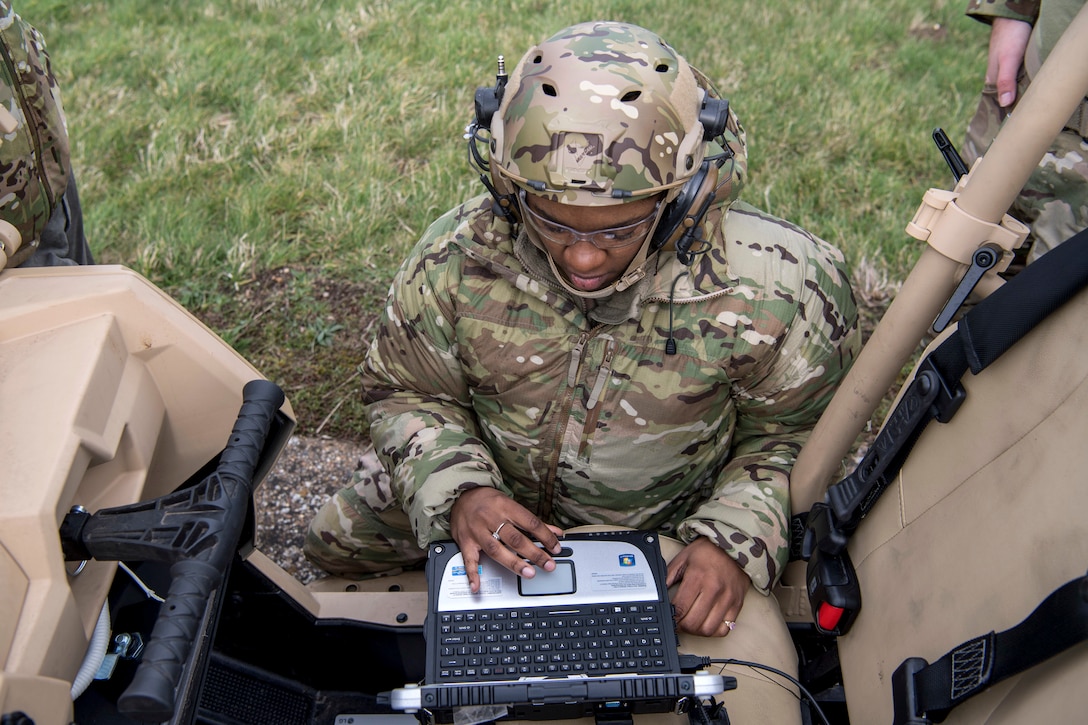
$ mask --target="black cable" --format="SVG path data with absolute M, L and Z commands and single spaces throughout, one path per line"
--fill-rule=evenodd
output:
M 682 273 L 673 280 L 671 286 L 669 300 L 669 312 L 668 335 L 666 342 L 665 352 L 669 355 L 674 355 L 677 351 L 677 347 L 676 342 L 673 336 L 674 331 L 673 326 L 673 320 L 675 287 L 678 282 L 686 274 Z
M 743 666 L 769 672 L 785 679 L 797 686 L 802 695 L 802 700 L 807 699 L 823 725 L 830 725 L 830 722 L 812 694 L 797 679 L 782 671 L 768 665 L 747 661 L 732 659 L 706 659 L 709 664 L 718 664 L 723 666 Z
M 500 215 L 509 223 L 513 225 L 518 223 L 518 219 L 512 210 L 517 201 L 514 195 L 504 195 L 499 192 L 490 178 L 490 171 L 489 160 L 484 158 L 478 147 L 478 143 L 487 143 L 485 138 L 480 135 L 485 129 L 474 122 L 466 127 L 464 137 L 467 141 L 468 149 L 469 164 L 478 171 L 480 180 L 492 197 L 493 201 L 492 207 L 496 215 Z

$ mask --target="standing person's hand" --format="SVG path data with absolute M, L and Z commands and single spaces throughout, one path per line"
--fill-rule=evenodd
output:
M 1032 29 L 1031 23 L 1007 18 L 995 18 L 992 23 L 988 63 L 985 79 L 985 83 L 996 85 L 999 105 L 1004 108 L 1011 106 L 1016 99 L 1018 73 L 1023 62 Z
M 508 569 L 525 578 L 533 578 L 536 567 L 552 572 L 556 565 L 548 552 L 559 553 L 561 547 L 557 538 L 564 532 L 557 527 L 544 524 L 526 508 L 501 492 L 487 487 L 478 487 L 462 493 L 452 507 L 450 515 L 451 534 L 461 550 L 472 593 L 478 592 L 480 583 L 478 566 L 481 552 Z M 544 547 L 537 546 L 533 541 L 539 541 Z

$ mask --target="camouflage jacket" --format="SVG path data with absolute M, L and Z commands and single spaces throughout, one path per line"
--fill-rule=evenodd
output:
M 967 15 L 983 22 L 990 22 L 995 18 L 1007 18 L 1021 20 L 1032 24 L 1038 16 L 1041 0 L 969 0 L 966 11 Z
M 967 15 L 984 22 L 990 22 L 997 17 L 1016 19 L 1031 23 L 1034 27 L 1030 43 L 1031 52 L 1035 55 L 1029 59 L 1029 71 L 1036 69 L 1046 59 L 1058 40 L 1084 5 L 1086 0 L 1027 0 L 1023 1 L 1011 0 L 970 0 L 967 10 Z
M 710 212 L 708 232 L 716 244 L 689 269 L 669 253 L 656 259 L 656 273 L 588 310 L 584 302 L 562 293 L 538 250 L 491 211 L 490 197 L 479 197 L 447 213 L 430 227 L 399 271 L 363 369 L 372 439 L 421 545 L 449 536 L 448 513 L 459 492 L 477 486 L 493 486 L 519 501 L 546 522 L 560 526 L 605 523 L 660 530 L 688 542 L 704 534 L 730 553 L 763 591 L 775 583 L 789 555 L 789 473 L 798 451 L 854 357 L 858 342 L 855 304 L 840 252 L 803 231 L 740 202 Z M 664 353 L 671 329 L 678 353 Z

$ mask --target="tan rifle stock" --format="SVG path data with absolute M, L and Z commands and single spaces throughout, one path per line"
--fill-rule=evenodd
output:
M 912 231 L 912 235 L 929 242 L 799 455 L 791 476 L 791 498 L 795 514 L 808 511 L 813 503 L 821 500 L 851 447 L 957 285 L 974 251 L 984 244 L 1009 235 L 999 228 L 1023 226 L 1004 215 L 1052 142 L 1088 93 L 1088 5 L 1084 6 L 1071 23 L 988 150 L 958 186 L 958 195 L 942 192 L 948 202 L 941 210 L 930 207 L 925 229 Z M 983 295 L 1002 283 L 995 270 L 990 270 L 976 289 Z M 912 225 L 916 225 L 928 205 L 926 201 Z

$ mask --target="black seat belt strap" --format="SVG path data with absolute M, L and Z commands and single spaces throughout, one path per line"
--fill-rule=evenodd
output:
M 898 667 L 892 678 L 894 708 L 893 725 L 925 725 L 942 722 L 954 707 L 996 683 L 1036 665 L 1088 639 L 1088 574 L 1065 584 L 1053 592 L 1024 620 L 1012 628 L 999 633 L 993 632 L 962 643 L 931 665 L 921 658 L 909 658 Z

